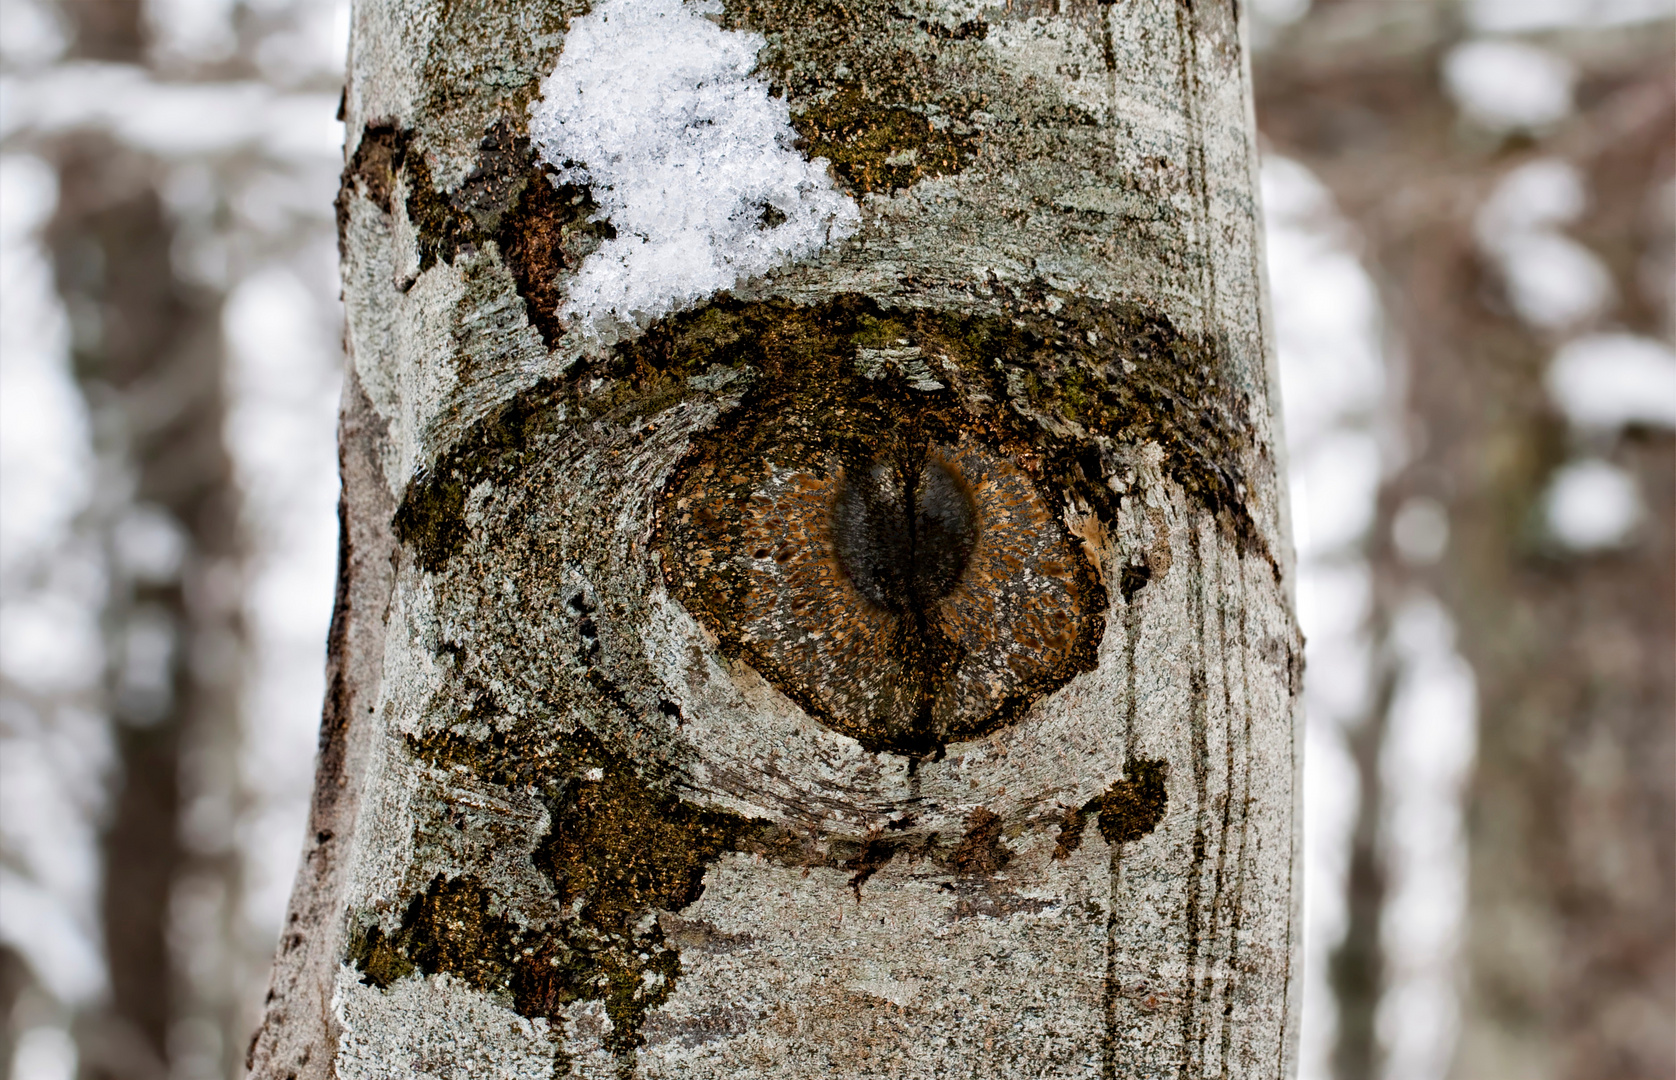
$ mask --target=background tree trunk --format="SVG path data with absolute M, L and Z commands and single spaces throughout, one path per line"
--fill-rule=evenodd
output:
M 1288 1075 L 1295 1029 L 1295 704 L 1300 666 L 1267 351 L 1246 50 L 1233 4 L 1076 4 L 980 20 L 964 9 L 774 3 L 705 7 L 627 0 L 577 8 L 511 3 L 358 3 L 345 111 L 351 138 L 339 207 L 351 367 L 343 415 L 343 549 L 311 838 L 251 1063 L 254 1076 L 520 1075 L 649 1076 L 990 1076 Z M 636 183 L 692 145 L 692 174 L 639 204 Z
M 1315 169 L 1360 231 L 1406 360 L 1408 461 L 1383 486 L 1372 554 L 1386 597 L 1411 589 L 1437 590 L 1461 625 L 1460 647 L 1477 675 L 1481 730 L 1467 813 L 1470 864 L 1463 1002 L 1455 1076 L 1648 1077 L 1672 1075 L 1671 1015 L 1676 1008 L 1676 914 L 1671 908 L 1676 761 L 1676 614 L 1670 605 L 1676 456 L 1669 431 L 1649 422 L 1584 432 L 1566 423 L 1567 404 L 1545 385 L 1555 351 L 1569 338 L 1600 330 L 1671 340 L 1671 146 L 1670 24 L 1532 34 L 1529 39 L 1576 70 L 1576 111 L 1536 132 L 1495 133 L 1464 119 L 1440 72 L 1467 32 L 1452 4 L 1373 6 L 1325 2 L 1275 40 L 1258 64 L 1259 118 L 1273 147 Z M 1598 259 L 1609 281 L 1608 300 L 1579 319 L 1555 325 L 1522 308 L 1484 241 L 1486 209 L 1510 174 L 1537 161 L 1576 170 L 1587 200 L 1564 230 Z M 1568 457 L 1604 458 L 1630 477 L 1644 502 L 1642 522 L 1620 545 L 1589 553 L 1567 549 L 1545 521 L 1545 494 Z M 1448 510 L 1449 546 L 1437 563 L 1406 563 L 1390 539 L 1397 512 L 1413 498 L 1431 499 Z M 1377 977 L 1341 986 L 1340 1015 L 1373 1016 L 1383 987 Z M 1380 919 L 1353 920 L 1345 951 L 1378 958 Z M 1340 1061 L 1341 1078 L 1369 1075 L 1375 1048 Z
M 241 629 L 236 595 L 230 587 L 240 554 L 237 492 L 222 430 L 226 415 L 218 295 L 181 280 L 170 263 L 175 232 L 162 203 L 160 163 L 101 134 L 63 137 L 51 148 L 60 179 L 58 209 L 46 231 L 59 289 L 71 314 L 73 371 L 87 401 L 100 461 L 92 523 L 105 550 L 109 590 L 102 617 L 108 664 L 106 698 L 115 733 L 117 779 L 102 843 L 101 921 L 110 982 L 109 1006 L 83 1021 L 78 1036 L 82 1071 L 88 1076 L 149 1078 L 167 1075 L 171 1058 L 195 1057 L 218 1071 L 237 1061 L 226 1046 L 238 1013 L 225 985 L 205 986 L 188 973 L 193 952 L 181 941 L 184 924 L 212 955 L 228 948 L 238 893 L 237 853 L 202 837 L 215 832 L 191 821 L 194 804 L 232 810 L 230 769 L 237 740 Z M 147 42 L 140 4 L 89 1 L 64 5 L 75 57 L 121 63 L 144 62 Z
M 333 125 L 346 43 L 331 45 L 332 0 L 210 6 L 111 0 L 27 0 L 7 5 L 0 40 L 5 119 L 0 137 L 4 338 L 1 350 L 0 610 L 4 615 L 0 695 L 0 933 L 8 947 L 0 1075 L 230 1076 L 242 1072 L 291 881 L 310 786 L 334 532 L 318 512 L 337 499 L 332 436 L 341 353 L 330 193 L 336 189 L 342 138 Z
M 234 853 L 191 844 L 188 809 L 194 799 L 225 794 L 226 781 L 212 765 L 229 761 L 228 742 L 236 741 L 240 627 L 234 594 L 215 580 L 227 577 L 238 556 L 236 492 L 222 438 L 224 411 L 217 297 L 179 282 L 168 265 L 171 232 L 154 185 L 155 165 L 97 135 L 60 144 L 60 207 L 49 229 L 61 292 L 76 313 L 73 357 L 95 424 L 103 460 L 97 523 L 110 556 L 110 592 L 103 618 L 109 653 L 108 691 L 120 775 L 103 841 L 102 921 L 111 982 L 110 1011 L 90 1024 L 81 1041 L 89 1073 L 117 1077 L 166 1075 L 170 1027 L 186 1018 L 209 1018 L 217 1034 L 232 1027 L 220 1001 L 200 999 L 184 972 L 177 928 L 185 906 L 196 906 L 195 933 L 210 941 L 226 937 L 221 905 L 200 898 L 237 895 Z

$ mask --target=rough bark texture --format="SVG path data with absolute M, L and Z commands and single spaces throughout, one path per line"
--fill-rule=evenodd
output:
M 1480 745 L 1468 810 L 1470 874 L 1462 1033 L 1455 1069 L 1459 1077 L 1665 1077 L 1676 1071 L 1669 1023 L 1676 1008 L 1676 843 L 1676 659 L 1672 569 L 1676 452 L 1669 432 L 1632 427 L 1606 438 L 1605 455 L 1634 474 L 1647 505 L 1646 521 L 1626 548 L 1592 556 L 1569 555 L 1541 539 L 1539 499 L 1545 483 L 1568 450 L 1564 423 L 1542 382 L 1555 342 L 1519 319 L 1472 238 L 1474 217 L 1502 175 L 1544 156 L 1574 164 L 1588 180 L 1590 210 L 1569 231 L 1600 256 L 1612 273 L 1618 299 L 1596 324 L 1670 339 L 1668 188 L 1673 170 L 1669 25 L 1553 36 L 1543 41 L 1579 67 L 1578 113 L 1540 139 L 1469 137 L 1438 81 L 1439 60 L 1462 31 L 1445 5 L 1332 5 L 1323 6 L 1270 52 L 1258 69 L 1260 115 L 1266 137 L 1316 171 L 1359 227 L 1407 357 L 1414 457 L 1382 490 L 1379 534 L 1388 537 L 1393 510 L 1412 495 L 1436 498 L 1450 510 L 1451 546 L 1436 568 L 1405 567 L 1383 541 L 1374 553 L 1382 580 L 1437 588 L 1454 613 L 1479 686 Z M 1364 980 L 1348 1009 L 1371 1013 L 1379 987 Z
M 251 1064 L 258 1077 L 429 1075 L 710 1077 L 1288 1075 L 1291 1063 L 1296 852 L 1294 707 L 1300 668 L 1263 313 L 1248 79 L 1238 13 L 1228 4 L 1086 4 L 1051 9 L 728 4 L 719 24 L 764 35 L 757 73 L 784 96 L 807 154 L 824 156 L 863 216 L 859 234 L 604 345 L 554 315 L 600 230 L 587 189 L 553 187 L 528 149 L 525 117 L 580 5 L 358 3 L 346 111 L 351 138 L 340 206 L 352 389 L 344 414 L 345 546 L 314 832 Z

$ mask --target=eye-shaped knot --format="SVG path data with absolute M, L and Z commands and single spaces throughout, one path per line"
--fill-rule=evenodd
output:
M 978 518 L 972 495 L 953 465 L 933 456 L 912 470 L 881 461 L 847 474 L 840 482 L 831 512 L 830 530 L 833 553 L 853 588 L 871 604 L 900 615 L 926 611 L 956 588 L 978 541 Z
M 967 436 L 954 445 L 916 448 L 879 433 L 885 452 L 859 461 L 830 448 L 790 446 L 753 463 L 732 456 L 696 462 L 666 493 L 662 515 L 666 566 L 676 593 L 733 654 L 743 658 L 813 715 L 871 748 L 922 757 L 952 740 L 984 734 L 1091 665 L 1104 600 L 1035 483 L 1016 463 Z

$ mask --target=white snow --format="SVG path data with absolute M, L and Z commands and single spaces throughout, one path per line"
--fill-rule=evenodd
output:
M 567 182 L 586 183 L 617 235 L 582 262 L 559 315 L 582 321 L 596 335 L 612 321 L 641 325 L 792 261 L 809 257 L 830 242 L 851 235 L 859 225 L 859 207 L 832 185 L 824 159 L 805 160 L 796 150 L 787 104 L 752 74 L 764 38 L 754 33 L 724 30 L 710 19 L 721 14 L 720 0 L 604 0 L 571 25 L 557 68 L 543 84 L 543 99 L 531 105 L 531 133 L 541 155 Z
M 1474 231 L 1481 247 L 1496 264 L 1507 285 L 1507 294 L 1518 314 L 1531 326 L 1555 332 L 1577 326 L 1603 310 L 1613 299 L 1614 289 L 1610 273 L 1594 252 L 1559 230 L 1577 219 L 1587 206 L 1583 178 L 1572 164 L 1555 159 L 1540 159 L 1508 172 L 1475 217 Z
M 1643 516 L 1643 505 L 1634 477 L 1623 469 L 1603 460 L 1590 458 L 1571 462 L 1556 471 L 1545 494 L 1544 505 L 1546 524 L 1551 535 L 1565 547 L 1578 552 L 1602 551 L 1622 545 Z
M 1455 47 L 1444 60 L 1443 71 L 1445 85 L 1462 110 L 1475 121 L 1493 130 L 1543 127 L 1564 117 L 1571 111 L 1574 71 L 1568 62 L 1552 52 L 1522 42 L 1499 40 L 1472 40 Z
M 1676 351 L 1656 339 L 1621 333 L 1584 335 L 1569 342 L 1557 351 L 1545 380 L 1551 398 L 1573 424 L 1586 430 L 1611 431 L 1631 422 L 1676 429 Z

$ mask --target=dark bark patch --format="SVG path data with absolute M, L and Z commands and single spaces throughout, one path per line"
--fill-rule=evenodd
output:
M 538 791 L 548 808 L 551 828 L 532 855 L 533 863 L 553 881 L 558 903 L 576 906 L 576 919 L 604 934 L 624 934 L 649 910 L 680 911 L 700 896 L 704 869 L 727 850 L 784 856 L 788 838 L 766 822 L 697 806 L 670 793 L 655 775 L 648 774 L 585 727 L 532 723 L 477 739 L 446 730 L 408 738 L 409 747 L 418 758 L 439 767 L 462 766 L 483 781 Z
M 903 846 L 900 841 L 883 839 L 875 836 L 868 839 L 856 854 L 840 863 L 841 869 L 854 872 L 849 882 L 858 902 L 861 898 L 861 889 L 867 880 L 891 861 Z
M 927 116 L 910 108 L 879 103 L 859 86 L 845 86 L 794 115 L 791 122 L 800 135 L 797 146 L 809 159 L 826 158 L 839 178 L 857 193 L 901 190 L 922 179 L 960 172 L 977 152 L 978 136 L 935 127 Z
M 1049 500 L 1017 463 L 960 435 L 915 447 L 912 418 L 893 427 L 833 401 L 835 423 L 861 421 L 856 450 L 879 448 L 879 458 L 846 461 L 845 449 L 735 442 L 693 465 L 662 506 L 671 583 L 691 611 L 814 715 L 871 748 L 927 757 L 951 739 L 982 731 L 1092 664 L 1105 597 L 1054 515 Z M 764 425 L 795 441 L 797 422 L 768 419 Z
M 985 807 L 976 807 L 967 816 L 965 830 L 958 842 L 950 845 L 932 833 L 917 841 L 870 835 L 859 847 L 834 843 L 833 854 L 840 858 L 839 867 L 854 872 L 849 883 L 859 902 L 864 883 L 897 856 L 902 854 L 912 860 L 927 858 L 943 870 L 964 877 L 986 877 L 1005 867 L 1014 854 L 1004 843 L 1004 820 Z
M 403 208 L 418 233 L 419 273 L 495 242 L 524 302 L 526 315 L 550 349 L 563 331 L 556 316 L 563 295 L 557 279 L 615 232 L 608 222 L 594 220 L 597 208 L 587 187 L 554 184 L 534 152 L 528 137 L 504 117 L 489 128 L 479 147 L 477 164 L 455 191 L 436 191 L 430 168 L 413 132 L 386 121 L 368 124 L 344 173 L 336 203 L 341 247 L 351 193 L 359 190 L 385 213 L 393 213 L 398 180 L 405 181 L 407 196 Z
M 358 191 L 371 201 L 385 214 L 392 213 L 392 196 L 397 180 L 396 174 L 405 155 L 411 136 L 390 121 L 376 121 L 366 125 L 340 181 L 340 188 L 334 201 L 340 244 L 340 255 L 344 252 L 343 244 L 351 194 Z
M 1137 840 L 1153 831 L 1162 819 L 1167 803 L 1166 779 L 1168 770 L 1167 763 L 1161 760 L 1135 759 L 1128 762 L 1129 779 L 1115 783 L 1086 809 L 1098 812 L 1097 824 L 1104 839 L 1111 845 Z
M 1152 574 L 1151 568 L 1145 561 L 1124 566 L 1120 575 L 1120 590 L 1126 604 L 1132 601 L 1135 594 L 1151 580 Z
M 1002 842 L 1002 818 L 981 805 L 970 812 L 966 821 L 967 828 L 960 842 L 940 860 L 950 869 L 959 874 L 987 875 L 1001 869 L 1010 861 L 1012 853 Z
M 682 971 L 678 952 L 663 946 L 661 932 L 654 926 L 646 936 L 628 940 L 627 947 L 590 948 L 549 938 L 522 956 L 511 973 L 510 984 L 516 1009 L 521 1015 L 558 1017 L 564 1007 L 578 1000 L 601 1000 L 612 1025 L 604 1040 L 608 1050 L 623 1059 L 646 1041 L 640 1030 L 649 1012 L 664 1003 L 672 993 Z
M 419 229 L 421 241 L 421 273 L 440 259 L 450 262 L 464 249 L 493 239 L 515 281 L 530 320 L 550 349 L 562 332 L 556 314 L 563 295 L 557 280 L 561 271 L 575 266 L 602 240 L 616 235 L 609 222 L 592 220 L 597 208 L 587 187 L 552 184 L 546 167 L 539 163 L 528 137 L 503 118 L 490 127 L 480 145 L 477 165 L 454 192 L 443 194 L 432 189 L 428 170 L 420 156 L 415 156 L 407 211 Z
M 1089 817 L 1095 815 L 1102 837 L 1113 846 L 1139 839 L 1152 832 L 1162 819 L 1167 803 L 1166 779 L 1168 774 L 1168 763 L 1158 759 L 1131 759 L 1126 766 L 1127 779 L 1116 781 L 1103 793 L 1078 808 L 1068 811 L 1064 817 L 1053 858 L 1063 860 L 1080 847 Z
M 1080 848 L 1087 822 L 1087 812 L 1083 807 L 1077 807 L 1066 811 L 1062 821 L 1053 858 L 1057 860 L 1064 860 Z

